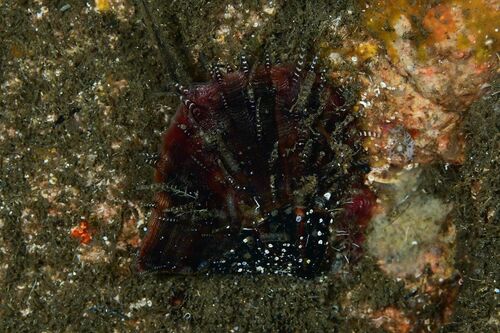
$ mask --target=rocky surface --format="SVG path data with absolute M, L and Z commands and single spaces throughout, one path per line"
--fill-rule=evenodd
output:
M 159 1 L 146 2 L 152 16 L 149 21 L 140 2 L 117 0 L 51 2 L 42 0 L 0 3 L 0 137 L 0 288 L 4 291 L 0 300 L 0 331 L 158 330 L 193 331 L 382 331 L 395 332 L 491 330 L 499 325 L 493 310 L 499 294 L 491 254 L 499 247 L 493 235 L 498 232 L 498 148 L 498 85 L 492 81 L 498 66 L 498 5 L 493 1 L 448 1 L 410 6 L 407 1 L 352 3 L 258 1 L 233 3 L 188 1 L 163 4 Z M 363 259 L 311 281 L 275 276 L 185 276 L 137 275 L 134 259 L 150 213 L 145 207 L 153 195 L 151 168 L 144 162 L 148 153 L 155 152 L 179 99 L 168 90 L 175 77 L 185 84 L 206 79 L 208 63 L 214 59 L 230 62 L 244 49 L 255 56 L 267 50 L 284 61 L 293 61 L 302 43 L 314 44 L 332 80 L 356 86 L 359 113 L 372 169 L 367 181 L 379 197 L 378 211 L 369 228 Z M 159 49 L 148 28 L 156 22 L 165 45 Z

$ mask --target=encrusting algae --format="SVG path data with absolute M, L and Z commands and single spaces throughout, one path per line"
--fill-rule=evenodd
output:
M 498 8 L 498 4 L 493 1 L 481 0 L 460 1 L 454 0 L 443 1 L 435 6 L 433 1 L 420 1 L 415 4 L 407 0 L 398 0 L 394 1 L 364 1 L 365 8 L 363 18 L 368 29 L 384 42 L 391 60 L 398 61 L 399 55 L 395 43 L 398 38 L 397 33 L 398 22 L 404 17 L 410 21 L 412 29 L 405 37 L 414 41 L 417 45 L 419 59 L 424 61 L 433 55 L 432 49 L 442 42 L 452 42 L 457 52 L 473 53 L 477 62 L 491 61 L 499 47 L 500 33 L 496 24 L 500 21 L 500 12 Z

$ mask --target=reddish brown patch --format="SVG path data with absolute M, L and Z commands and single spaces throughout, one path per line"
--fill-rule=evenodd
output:
M 426 29 L 430 31 L 430 40 L 435 42 L 439 42 L 444 40 L 448 38 L 450 34 L 455 32 L 457 28 L 451 11 L 450 7 L 444 4 L 441 4 L 430 9 L 427 13 L 423 20 L 423 24 Z
M 79 239 L 81 244 L 89 244 L 92 239 L 92 237 L 88 221 L 84 220 L 82 220 L 78 226 L 73 228 L 72 229 L 70 234 L 73 238 L 77 238 Z

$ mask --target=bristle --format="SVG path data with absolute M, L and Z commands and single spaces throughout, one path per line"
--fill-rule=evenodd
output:
M 304 65 L 304 60 L 305 56 L 302 52 L 300 55 L 299 53 L 299 58 L 295 67 L 292 80 L 296 83 L 299 81 L 302 74 L 303 67 Z
M 265 56 L 265 68 L 268 73 L 271 69 L 272 63 L 271 57 L 269 53 L 266 53 Z
M 254 114 L 256 113 L 256 109 L 255 96 L 253 88 L 250 82 L 247 86 L 246 91 L 247 100 L 248 110 L 250 114 Z
M 312 88 L 316 80 L 316 72 L 315 74 L 314 69 L 317 60 L 313 60 L 313 65 L 311 65 L 310 70 L 306 73 L 304 78 L 300 83 L 300 89 L 295 103 L 290 110 L 290 113 L 305 113 L 306 107 L 310 101 L 310 97 L 313 92 Z M 297 73 L 298 65 L 294 74 L 294 78 L 299 77 L 301 70 Z M 303 60 L 302 63 L 303 66 Z
M 256 107 L 255 114 L 255 123 L 256 129 L 257 141 L 258 143 L 262 143 L 263 139 L 263 128 L 261 116 L 261 112 L 258 107 Z
M 191 112 L 196 108 L 196 104 L 192 102 L 192 101 L 185 97 L 181 95 L 180 98 L 180 99 L 184 105 L 185 105 L 190 112 Z
M 223 92 L 220 92 L 220 96 L 224 109 L 227 112 L 225 113 L 229 113 L 229 109 L 230 111 L 229 105 L 225 96 Z
M 219 84 L 222 84 L 224 79 L 223 76 L 222 72 L 220 71 L 219 64 L 215 64 L 210 67 L 210 69 L 211 73 L 214 80 L 216 82 Z
M 198 193 L 196 192 L 188 191 L 188 189 L 186 188 L 182 189 L 172 185 L 163 184 L 162 188 L 163 188 L 164 191 L 168 191 L 171 194 L 178 197 L 191 199 L 195 200 L 198 199 Z
M 311 62 L 309 69 L 310 72 L 315 72 L 315 71 L 317 64 L 318 60 L 318 56 L 314 56 L 312 61 Z
M 326 70 L 321 68 L 319 76 L 320 77 L 320 81 L 319 85 L 318 90 L 321 91 L 325 88 L 326 82 Z
M 358 132 L 359 136 L 369 138 L 380 138 L 381 136 L 381 134 L 382 133 L 369 130 L 363 130 Z
M 171 216 L 163 216 L 158 218 L 162 223 L 175 223 L 179 222 L 179 219 L 175 217 Z
M 159 154 L 155 153 L 144 153 L 144 159 L 146 163 L 152 166 L 156 166 L 160 158 Z
M 274 204 L 277 201 L 278 197 L 277 186 L 278 188 L 278 180 L 276 176 L 274 175 L 276 174 L 275 170 L 277 166 L 278 158 L 278 142 L 276 142 L 273 146 L 268 162 L 268 168 L 270 176 L 270 181 L 269 179 L 271 197 Z
M 153 209 L 157 207 L 157 204 L 153 202 L 151 202 L 146 204 L 143 206 L 147 209 Z
M 175 83 L 174 86 L 179 94 L 183 96 L 186 96 L 189 92 L 189 90 L 185 87 L 178 83 Z
M 242 54 L 240 57 L 240 68 L 243 73 L 248 77 L 248 76 L 250 72 L 249 66 L 247 58 L 245 54 Z

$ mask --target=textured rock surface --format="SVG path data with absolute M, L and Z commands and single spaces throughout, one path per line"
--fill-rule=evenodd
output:
M 498 37 L 493 25 L 494 1 L 445 2 L 437 7 L 431 2 L 409 8 L 407 2 L 373 3 L 358 8 L 347 2 L 269 2 L 235 3 L 186 1 L 167 4 L 153 0 L 148 4 L 170 51 L 165 62 L 158 55 L 136 2 L 117 0 L 48 2 L 1 2 L 0 11 L 0 95 L 0 288 L 6 292 L 0 299 L 0 331 L 158 330 L 193 331 L 369 331 L 408 332 L 412 330 L 493 331 L 498 322 L 494 313 L 498 295 L 495 277 L 498 267 L 491 257 L 498 245 L 493 235 L 498 233 L 498 121 L 498 84 L 487 87 L 497 65 Z M 164 89 L 175 75 L 184 83 L 205 80 L 209 59 L 232 60 L 245 46 L 251 55 L 266 48 L 286 61 L 294 58 L 302 42 L 315 44 L 332 80 L 359 84 L 359 110 L 366 127 L 366 144 L 373 168 L 368 181 L 379 191 L 379 213 L 368 236 L 369 254 L 355 266 L 347 264 L 313 281 L 271 276 L 174 276 L 136 275 L 135 256 L 150 211 L 143 206 L 152 198 L 152 170 L 143 163 L 145 153 L 154 152 L 179 100 Z M 87 245 L 71 233 L 86 220 L 91 238 Z M 396 253 L 389 247 L 392 242 L 400 250 Z M 478 13 L 489 13 L 478 22 Z

